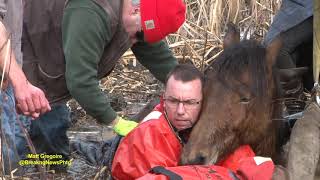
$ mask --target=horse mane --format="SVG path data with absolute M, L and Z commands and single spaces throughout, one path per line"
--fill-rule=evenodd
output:
M 235 86 L 231 83 L 237 82 L 241 82 L 239 79 L 244 72 L 248 71 L 249 78 L 251 78 L 252 82 L 249 88 L 251 92 L 258 100 L 263 101 L 266 96 L 268 86 L 267 81 L 267 72 L 266 51 L 265 47 L 258 42 L 254 40 L 243 40 L 241 42 L 231 46 L 224 50 L 218 58 L 213 62 L 212 67 L 215 72 L 218 79 L 227 87 L 231 87 Z

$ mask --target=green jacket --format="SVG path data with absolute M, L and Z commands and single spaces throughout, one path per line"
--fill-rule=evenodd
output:
M 124 30 L 121 17 L 122 3 L 118 0 L 70 0 L 67 4 L 63 12 L 62 25 L 62 44 L 64 55 L 64 64 L 57 67 L 65 72 L 61 78 L 59 75 L 54 76 L 62 79 L 67 88 L 58 86 L 57 82 L 62 82 L 62 80 L 56 80 L 56 85 L 51 81 L 51 88 L 48 88 L 49 85 L 43 87 L 50 96 L 49 100 L 53 102 L 62 102 L 61 99 L 67 99 L 66 95 L 70 93 L 73 98 L 77 100 L 87 113 L 104 123 L 110 123 L 116 116 L 115 111 L 111 108 L 110 103 L 106 96 L 99 88 L 99 80 L 109 74 L 123 53 L 130 47 L 129 36 Z M 172 54 L 165 42 L 160 42 L 155 44 L 137 43 L 131 47 L 131 49 L 141 64 L 145 66 L 156 78 L 163 82 L 167 73 L 178 63 Z M 42 58 L 38 58 L 41 66 L 41 71 L 51 71 L 55 69 L 52 63 L 58 61 L 55 59 L 49 61 L 44 54 Z M 66 89 L 67 93 L 59 94 L 55 93 L 61 89 Z M 36 51 L 44 47 L 44 45 L 36 47 Z M 112 9 L 104 4 L 111 4 Z M 45 0 L 31 0 L 38 1 L 42 3 Z M 42 50 L 39 54 L 47 51 Z M 46 62 L 41 64 L 42 60 Z M 35 37 L 31 33 L 31 37 Z M 54 87 L 57 91 L 53 91 Z M 45 1 L 51 2 L 50 0 Z

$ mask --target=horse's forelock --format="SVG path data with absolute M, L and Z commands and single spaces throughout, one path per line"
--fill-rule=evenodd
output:
M 252 82 L 248 88 L 250 88 L 252 93 L 261 101 L 264 101 L 264 97 L 266 99 L 267 79 L 266 49 L 256 41 L 250 40 L 246 40 L 229 48 L 225 49 L 223 53 L 221 54 L 213 65 L 213 67 L 216 71 L 219 79 L 224 83 L 229 83 L 228 86 L 233 86 L 233 81 L 241 81 L 239 78 L 247 71 L 249 76 Z

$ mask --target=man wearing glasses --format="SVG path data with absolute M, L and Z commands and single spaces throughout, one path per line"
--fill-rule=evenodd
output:
M 182 145 L 186 142 L 190 131 L 192 127 L 198 119 L 201 107 L 203 84 L 203 75 L 194 67 L 190 65 L 177 65 L 169 74 L 165 86 L 165 90 L 161 103 L 155 107 L 154 111 L 145 117 L 142 122 L 125 137 L 121 142 L 114 157 L 112 167 L 112 176 L 116 179 L 132 179 L 140 177 L 147 173 L 153 166 L 158 165 L 166 167 L 172 167 L 178 165 Z

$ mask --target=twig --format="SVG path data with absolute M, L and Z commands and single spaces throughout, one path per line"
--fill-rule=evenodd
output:
M 129 90 L 120 90 L 121 92 L 126 93 L 133 93 L 142 94 L 140 93 L 148 94 L 152 95 L 156 93 L 154 93 L 145 91 L 141 91 Z M 153 90 L 151 91 L 155 91 L 157 90 Z
M 107 166 L 103 166 L 99 172 L 97 172 L 94 178 L 94 180 L 97 180 L 101 174 L 102 174 L 107 170 Z
M 36 151 L 31 139 L 27 131 L 24 127 L 24 126 L 20 120 L 21 119 L 17 118 L 17 121 L 26 139 L 28 146 L 30 150 L 33 154 L 36 154 Z M 39 164 L 38 163 L 37 167 L 40 173 L 40 179 L 44 179 L 43 180 L 47 179 L 46 176 L 45 168 L 43 167 Z M 37 158 L 35 159 L 39 161 L 39 158 Z
M 204 49 L 201 63 L 201 72 L 204 72 L 204 61 L 206 52 L 206 48 L 207 44 L 208 34 L 206 30 L 205 37 Z

